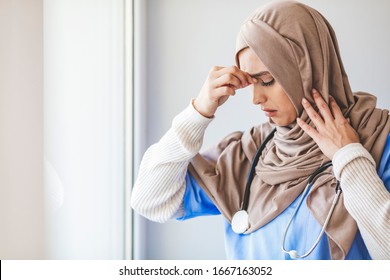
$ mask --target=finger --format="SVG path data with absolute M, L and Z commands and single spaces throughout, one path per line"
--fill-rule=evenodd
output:
M 313 97 L 316 105 L 319 110 L 319 111 L 325 122 L 334 121 L 334 116 L 333 116 L 328 104 L 326 103 L 320 94 L 316 89 L 313 89 L 312 92 Z
M 246 84 L 243 84 L 242 81 L 233 74 L 231 73 L 226 73 L 216 79 L 213 83 L 212 86 L 216 88 L 221 87 L 227 86 L 231 86 L 235 88 L 236 89 L 238 89 L 246 86 Z
M 248 84 L 256 84 L 258 81 L 256 78 L 252 77 L 249 73 L 245 72 L 243 72 L 245 75 L 248 82 Z
M 322 129 L 323 125 L 324 127 L 324 122 L 320 115 L 316 112 L 307 99 L 303 98 L 302 100 L 302 104 L 309 117 L 316 127 L 318 129 Z
M 214 66 L 209 70 L 209 74 L 212 74 L 226 67 L 218 66 Z
M 251 76 L 247 73 L 243 71 L 236 66 L 232 66 L 230 67 L 226 67 L 217 71 L 217 75 L 218 74 L 221 76 L 227 73 L 229 73 L 233 75 L 238 79 L 240 80 L 242 85 L 241 87 L 244 87 L 249 85 L 255 82 Z
M 227 68 L 227 71 L 231 73 L 241 80 L 241 81 L 247 85 L 253 83 L 252 78 L 249 74 L 243 71 L 236 66 L 232 66 Z
M 305 132 L 317 143 L 318 143 L 320 136 L 319 132 L 315 129 L 302 120 L 303 119 L 297 118 L 297 123 L 302 129 Z
M 349 120 L 346 120 L 342 112 L 335 99 L 331 96 L 330 97 L 330 107 L 332 111 L 332 113 L 334 117 L 337 122 L 342 122 L 347 121 L 349 124 Z
M 222 86 L 224 87 L 219 87 L 219 88 L 215 90 L 215 94 L 218 99 L 223 96 L 234 96 L 235 94 L 236 93 L 234 88 L 227 86 Z

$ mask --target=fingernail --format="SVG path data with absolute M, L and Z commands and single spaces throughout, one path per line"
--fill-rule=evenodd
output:
M 257 79 L 253 78 L 252 77 L 252 82 L 255 83 L 257 83 Z
M 318 96 L 319 94 L 317 90 L 316 89 L 312 89 L 312 95 L 314 96 Z
M 303 97 L 302 102 L 303 104 L 307 104 L 309 102 L 304 98 Z

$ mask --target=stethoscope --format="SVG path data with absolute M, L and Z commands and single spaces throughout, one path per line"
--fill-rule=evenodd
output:
M 333 164 L 329 161 L 320 166 L 309 178 L 301 197 L 294 210 L 285 229 L 282 240 L 282 251 L 287 254 L 293 259 L 304 258 L 311 254 L 320 241 L 329 222 L 341 193 L 341 189 L 339 185 L 339 181 L 337 181 L 336 194 L 334 198 L 330 209 L 320 232 L 314 244 L 305 254 L 301 255 L 300 256 L 296 250 L 287 250 L 285 247 L 285 241 L 288 230 L 297 212 L 312 184 L 316 177 L 327 168 Z M 241 209 L 237 212 L 234 215 L 231 222 L 232 228 L 235 233 L 240 234 L 244 233 L 249 227 L 248 205 L 250 196 L 250 189 L 255 173 L 255 168 L 264 149 L 267 144 L 273 137 L 276 131 L 276 127 L 270 133 L 263 142 L 253 158 L 248 176 L 244 194 L 244 198 Z

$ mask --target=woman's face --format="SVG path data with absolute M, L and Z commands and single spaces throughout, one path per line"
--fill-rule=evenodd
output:
M 258 80 L 257 84 L 252 84 L 251 86 L 253 93 L 253 104 L 261 106 L 261 110 L 265 112 L 266 116 L 272 119 L 275 124 L 281 126 L 285 126 L 289 125 L 295 121 L 297 117 L 296 109 L 279 83 L 274 78 L 252 49 L 247 48 L 239 52 L 238 57 L 241 70 L 245 71 Z

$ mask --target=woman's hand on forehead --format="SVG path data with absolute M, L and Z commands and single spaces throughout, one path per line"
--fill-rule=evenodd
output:
M 317 90 L 313 89 L 313 97 L 316 105 L 319 110 L 318 114 L 311 104 L 303 97 L 302 104 L 310 119 L 312 121 L 316 128 L 312 127 L 299 118 L 297 118 L 297 123 L 317 144 L 322 151 L 328 158 L 332 160 L 335 153 L 341 148 L 352 143 L 359 143 L 359 137 L 357 133 L 349 123 L 349 122 L 343 115 L 339 107 L 333 97 L 330 96 L 330 101 L 329 106 L 324 100 Z
M 247 73 L 235 66 L 226 67 L 214 66 L 209 72 L 208 76 L 199 94 L 193 102 L 194 108 L 202 115 L 209 118 L 213 117 L 218 107 L 227 101 L 230 96 L 234 96 L 237 89 L 245 88 L 251 84 L 255 83 L 258 81 Z

